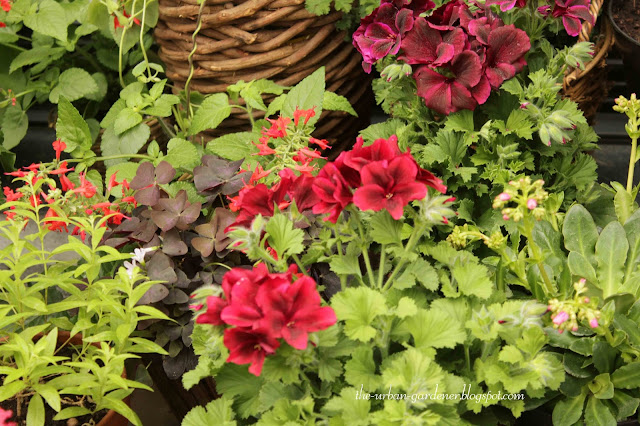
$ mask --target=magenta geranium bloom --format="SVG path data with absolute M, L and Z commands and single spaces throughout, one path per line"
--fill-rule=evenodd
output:
M 364 146 L 364 139 L 358 136 L 356 143 L 350 151 L 344 153 L 343 160 L 344 164 L 357 172 L 361 171 L 363 167 L 372 162 L 385 160 L 390 161 L 402 154 L 398 146 L 398 140 L 396 135 L 393 135 L 387 139 L 382 138 L 375 140 L 370 146 Z M 354 187 L 358 185 L 359 183 L 353 185 Z
M 486 54 L 485 65 L 486 69 L 485 73 L 492 88 L 497 89 L 504 81 L 513 77 L 526 65 L 524 58 L 525 53 L 528 52 L 531 46 L 529 38 L 525 32 L 516 28 L 512 25 L 507 25 L 496 29 L 489 33 L 488 40 L 489 45 Z
M 261 323 L 271 336 L 283 338 L 288 344 L 297 349 L 302 350 L 307 349 L 308 339 L 308 333 L 323 330 L 336 323 L 337 319 L 334 310 L 329 307 L 321 307 L 321 299 L 314 280 L 308 276 L 304 276 L 293 283 L 282 286 L 278 286 L 271 283 L 261 287 L 256 298 L 258 304 L 262 307 L 266 314 Z
M 492 5 L 496 4 L 500 5 L 500 10 L 504 12 L 512 9 L 517 6 L 517 7 L 522 8 L 526 6 L 527 0 L 487 0 L 486 5 Z
M 313 183 L 312 190 L 319 197 L 319 202 L 313 206 L 312 212 L 316 214 L 331 213 L 323 220 L 336 223 L 343 209 L 352 202 L 352 187 L 345 175 L 354 174 L 353 170 L 343 165 L 344 152 L 333 162 L 326 164 L 321 170 Z
M 373 162 L 364 167 L 361 171 L 363 185 L 355 191 L 353 199 L 355 205 L 362 210 L 380 211 L 386 209 L 395 220 L 402 218 L 404 208 L 410 201 L 424 198 L 428 192 L 425 185 L 416 181 L 418 167 L 408 154 L 394 158 L 391 162 L 385 161 Z
M 446 115 L 464 109 L 474 110 L 477 102 L 472 92 L 473 88 L 480 83 L 482 72 L 482 65 L 477 54 L 470 51 L 463 51 L 453 63 L 450 70 L 453 76 L 448 76 L 435 72 L 427 66 L 421 66 L 414 74 L 418 90 L 418 95 L 424 98 L 426 106 L 441 114 Z
M 578 36 L 582 26 L 582 21 L 590 21 L 593 25 L 593 18 L 589 11 L 590 0 L 556 0 L 555 5 L 551 13 L 556 18 L 562 17 L 564 28 L 570 36 Z
M 420 17 L 416 19 L 412 30 L 408 32 L 402 41 L 401 46 L 404 53 L 398 58 L 409 64 L 429 64 L 436 67 L 448 63 L 457 55 L 461 53 L 465 46 L 467 39 L 464 32 L 461 28 L 456 28 L 448 31 L 443 35 L 440 30 L 435 29 L 430 26 L 425 18 Z

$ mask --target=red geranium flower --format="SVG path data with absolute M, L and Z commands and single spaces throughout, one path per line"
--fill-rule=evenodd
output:
M 355 172 L 343 164 L 344 154 L 343 152 L 334 162 L 326 164 L 320 171 L 318 175 L 313 182 L 312 190 L 319 197 L 319 202 L 313 206 L 313 213 L 317 214 L 324 213 L 329 213 L 331 214 L 323 220 L 336 223 L 339 216 L 346 206 L 351 203 L 353 198 L 351 186 L 344 175 Z
M 382 138 L 375 140 L 370 146 L 364 146 L 364 138 L 358 137 L 353 147 L 350 151 L 344 153 L 344 164 L 355 171 L 360 171 L 363 167 L 372 162 L 385 160 L 389 161 L 402 154 L 398 146 L 398 140 L 396 135 L 392 135 L 387 139 Z M 357 173 L 351 172 L 345 176 L 352 187 L 358 186 L 360 182 L 360 178 Z
M 582 26 L 582 21 L 587 21 L 593 24 L 594 22 L 594 17 L 589 12 L 590 0 L 556 0 L 554 7 L 551 13 L 556 18 L 562 17 L 564 28 L 570 36 L 578 36 Z
M 249 372 L 257 376 L 260 376 L 266 355 L 272 355 L 280 345 L 278 340 L 264 331 L 239 328 L 224 329 L 224 343 L 230 352 L 227 362 L 231 362 L 237 364 L 250 364 L 249 368 Z
M 529 38 L 525 32 L 512 25 L 497 28 L 489 33 L 488 40 L 489 46 L 486 53 L 486 68 L 485 72 L 491 87 L 495 89 L 499 88 L 504 81 L 513 77 L 527 64 L 524 58 L 525 53 L 528 52 L 531 46 Z
M 527 0 L 487 0 L 486 4 L 489 5 L 497 4 L 500 5 L 500 11 L 506 12 L 512 9 L 517 6 L 517 7 L 522 8 L 526 6 Z
M 402 42 L 403 55 L 398 58 L 409 64 L 429 64 L 436 67 L 450 62 L 454 57 L 462 52 L 467 41 L 465 34 L 461 28 L 455 28 L 447 32 L 443 35 L 440 31 L 431 27 L 428 23 L 425 18 L 420 17 L 416 19 L 415 24 L 412 30 L 408 32 Z
M 227 301 L 219 297 L 209 296 L 207 299 L 207 310 L 196 318 L 196 323 L 199 324 L 224 325 L 224 323 L 220 317 L 220 314 L 223 308 L 227 307 Z
M 418 168 L 410 156 L 403 155 L 394 159 L 390 162 L 382 161 L 370 163 L 361 170 L 362 180 L 362 186 L 355 191 L 353 198 L 354 203 L 359 209 L 378 211 L 387 209 L 393 218 L 397 220 L 402 217 L 404 208 L 410 201 L 424 198 L 428 192 L 425 185 L 416 181 Z
M 271 336 L 283 338 L 286 342 L 296 349 L 303 350 L 307 348 L 308 340 L 308 333 L 323 330 L 336 323 L 337 319 L 334 310 L 329 307 L 321 307 L 321 298 L 317 291 L 316 284 L 312 278 L 305 276 L 290 284 L 286 283 L 282 285 L 272 281 L 262 286 L 259 290 L 256 298 L 258 303 L 266 314 L 261 323 Z
M 11 1 L 7 0 L 0 0 L 0 6 L 5 12 L 9 12 L 11 10 L 12 6 L 12 5 Z
M 0 28 L 5 28 L 6 26 L 6 24 L 5 23 L 0 21 Z
M 426 106 L 441 114 L 446 115 L 464 109 L 474 110 L 479 101 L 485 102 L 486 91 L 477 94 L 474 88 L 481 82 L 482 66 L 479 58 L 476 53 L 469 51 L 464 51 L 453 61 L 450 71 L 455 76 L 446 76 L 436 72 L 423 64 L 414 74 L 418 89 L 417 94 L 424 98 Z

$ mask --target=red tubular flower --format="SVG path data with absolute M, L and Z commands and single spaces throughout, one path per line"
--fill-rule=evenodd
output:
M 117 16 L 114 16 L 114 29 L 120 28 L 124 28 L 123 27 L 120 23 Z
M 303 117 L 305 118 L 303 124 L 306 125 L 311 118 L 315 116 L 315 107 L 310 108 L 312 109 L 305 110 L 301 110 L 297 108 L 296 109 L 293 114 L 294 118 L 294 125 L 297 127 L 299 124 L 299 120 L 302 116 Z
M 66 192 L 75 188 L 75 186 L 66 175 L 62 174 L 59 178 L 61 185 L 61 189 L 65 192 Z
M 337 319 L 334 310 L 329 307 L 321 307 L 321 300 L 317 290 L 315 281 L 307 275 L 290 284 L 279 287 L 278 283 L 274 286 L 269 283 L 261 286 L 256 297 L 257 302 L 262 308 L 265 313 L 264 319 L 260 322 L 272 337 L 281 337 L 289 344 L 296 349 L 303 350 L 307 348 L 308 340 L 308 333 L 323 330 L 336 323 Z
M 86 175 L 83 173 L 79 174 L 80 180 L 80 187 L 76 188 L 71 191 L 74 193 L 78 193 L 85 197 L 85 198 L 89 198 L 93 197 L 96 193 L 96 187 L 86 179 Z
M 28 173 L 27 172 L 18 170 L 19 171 L 10 172 L 6 172 L 3 174 L 17 177 L 23 177 L 27 176 Z
M 13 412 L 10 410 L 4 410 L 0 407 L 0 426 L 17 426 L 17 423 L 13 422 L 10 422 L 9 419 L 13 416 Z
M 287 117 L 280 116 L 277 120 L 266 119 L 273 125 L 265 132 L 263 128 L 263 134 L 272 138 L 278 138 L 285 137 L 287 134 L 286 129 L 288 125 L 291 121 L 291 119 Z
M 137 18 L 133 18 L 133 22 L 138 25 L 142 24 L 141 23 L 139 19 Z M 132 16 L 127 13 L 127 12 L 123 10 L 123 14 L 125 17 L 129 18 Z
M 323 139 L 321 140 L 312 137 L 309 138 L 309 143 L 312 144 L 314 144 L 320 146 L 321 149 L 330 149 L 331 147 L 328 143 L 328 141 Z
M 74 170 L 74 168 L 69 168 L 67 167 L 67 163 L 66 161 L 62 161 L 57 169 L 55 169 L 49 172 L 48 173 L 52 175 L 61 175 L 65 173 L 67 173 Z
M 260 376 L 264 362 L 266 356 L 274 353 L 280 344 L 278 340 L 267 333 L 263 331 L 238 328 L 224 329 L 224 343 L 230 352 L 227 362 L 231 362 L 237 364 L 250 364 L 249 369 L 249 373 Z
M 136 201 L 134 196 L 128 196 L 122 198 L 122 202 L 133 205 L 134 208 L 137 207 L 137 201 Z
M 258 164 L 256 168 L 253 172 L 249 182 L 250 185 L 254 185 L 256 183 L 260 180 L 266 177 L 270 174 L 272 170 L 271 169 L 266 171 L 264 170 L 260 164 Z
M 59 139 L 58 139 L 52 143 L 56 156 L 56 160 L 59 161 L 61 152 L 65 150 L 67 147 L 66 143 Z
M 116 173 L 111 174 L 109 181 L 107 185 L 107 191 L 110 192 L 112 188 L 116 187 L 117 186 L 121 184 L 116 180 L 117 171 Z
M 4 188 L 3 186 L 3 191 L 6 198 L 6 201 L 9 202 L 16 201 L 23 197 L 25 194 L 21 192 L 15 192 L 9 187 L 5 186 Z
M 355 191 L 353 198 L 354 203 L 359 209 L 378 211 L 386 208 L 396 221 L 402 217 L 404 208 L 410 201 L 425 198 L 427 190 L 425 185 L 416 181 L 418 169 L 414 161 L 407 156 L 400 156 L 390 162 L 382 161 L 370 163 L 361 170 L 362 180 L 363 185 Z
M 86 231 L 76 226 L 72 232 L 72 235 L 79 235 L 81 238 L 82 242 L 84 242 L 86 238 Z
M 46 225 L 49 230 L 52 231 L 59 231 L 61 232 L 63 228 L 68 233 L 68 229 L 66 223 L 62 221 L 46 221 L 47 225 Z M 49 208 L 45 216 L 45 219 L 59 217 L 59 215 L 51 208 Z

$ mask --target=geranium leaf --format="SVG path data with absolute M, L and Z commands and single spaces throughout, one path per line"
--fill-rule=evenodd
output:
M 367 346 L 360 346 L 354 351 L 350 360 L 345 363 L 345 379 L 347 383 L 357 387 L 364 386 L 364 389 L 377 389 L 381 382 L 381 376 L 376 373 L 376 365 L 373 358 L 373 351 L 371 347 Z
M 405 320 L 414 340 L 414 346 L 417 348 L 426 348 L 430 347 L 437 348 L 453 348 L 458 344 L 464 342 L 466 335 L 461 323 L 448 317 L 444 312 L 437 310 L 428 310 L 420 309 L 416 315 Z
M 342 321 L 345 321 L 345 334 L 355 340 L 367 342 L 377 335 L 377 331 L 372 325 L 377 316 L 387 313 L 385 297 L 377 291 L 364 287 L 358 287 L 356 288 L 349 288 L 335 295 L 331 300 L 331 305 L 335 311 L 337 318 Z
M 206 407 L 198 406 L 189 411 L 182 421 L 182 426 L 199 426 L 208 425 L 231 426 L 236 426 L 235 415 L 232 408 L 233 399 L 223 395 L 222 397 L 208 403 Z
M 284 258 L 288 255 L 299 254 L 304 250 L 303 242 L 304 234 L 301 229 L 294 229 L 293 223 L 285 216 L 281 214 L 272 217 L 268 222 L 265 228 L 268 235 L 268 240 L 269 244 L 277 253 L 279 258 Z

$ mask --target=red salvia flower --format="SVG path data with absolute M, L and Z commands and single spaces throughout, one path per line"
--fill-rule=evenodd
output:
M 120 185 L 120 184 L 116 179 L 117 172 L 111 175 L 109 181 L 107 185 L 107 192 L 110 192 L 112 188 L 113 188 Z
M 47 221 L 47 228 L 51 231 L 59 231 L 61 232 L 63 228 L 67 233 L 68 231 L 67 226 L 65 222 L 61 221 Z M 45 219 L 50 218 L 55 218 L 60 216 L 51 208 L 49 208 L 45 216 Z
M 83 172 L 79 175 L 80 179 L 80 187 L 76 188 L 71 191 L 74 193 L 78 193 L 85 197 L 85 198 L 89 198 L 93 197 L 96 193 L 96 188 L 90 181 L 86 180 L 86 176 Z
M 279 138 L 287 136 L 286 129 L 291 120 L 289 117 L 280 116 L 277 120 L 267 119 L 272 125 L 270 129 L 266 130 L 266 134 L 263 128 L 263 134 L 272 138 Z
M 66 161 L 62 161 L 57 169 L 55 169 L 47 173 L 54 175 L 61 175 L 69 172 L 74 170 L 74 168 L 69 168 L 67 167 L 67 163 Z
M 321 140 L 312 137 L 309 138 L 309 143 L 312 144 L 314 144 L 320 146 L 321 149 L 330 149 L 331 147 L 328 143 L 328 141 L 323 139 Z
M 10 188 L 6 186 L 4 188 L 3 186 L 3 191 L 6 198 L 6 201 L 9 202 L 16 201 L 23 197 L 25 194 L 21 192 L 15 192 Z
M 65 192 L 69 191 L 75 188 L 75 186 L 71 181 L 66 175 L 62 174 L 59 178 L 61 185 L 61 189 Z
M 294 118 L 294 124 L 296 127 L 299 125 L 299 121 L 301 117 L 305 117 L 304 122 L 303 122 L 305 126 L 311 118 L 315 116 L 315 107 L 312 108 L 308 110 L 301 110 L 297 108 L 296 109 L 293 114 Z
M 59 139 L 58 139 L 52 143 L 56 156 L 56 160 L 59 161 L 61 152 L 65 150 L 67 147 L 66 143 Z

